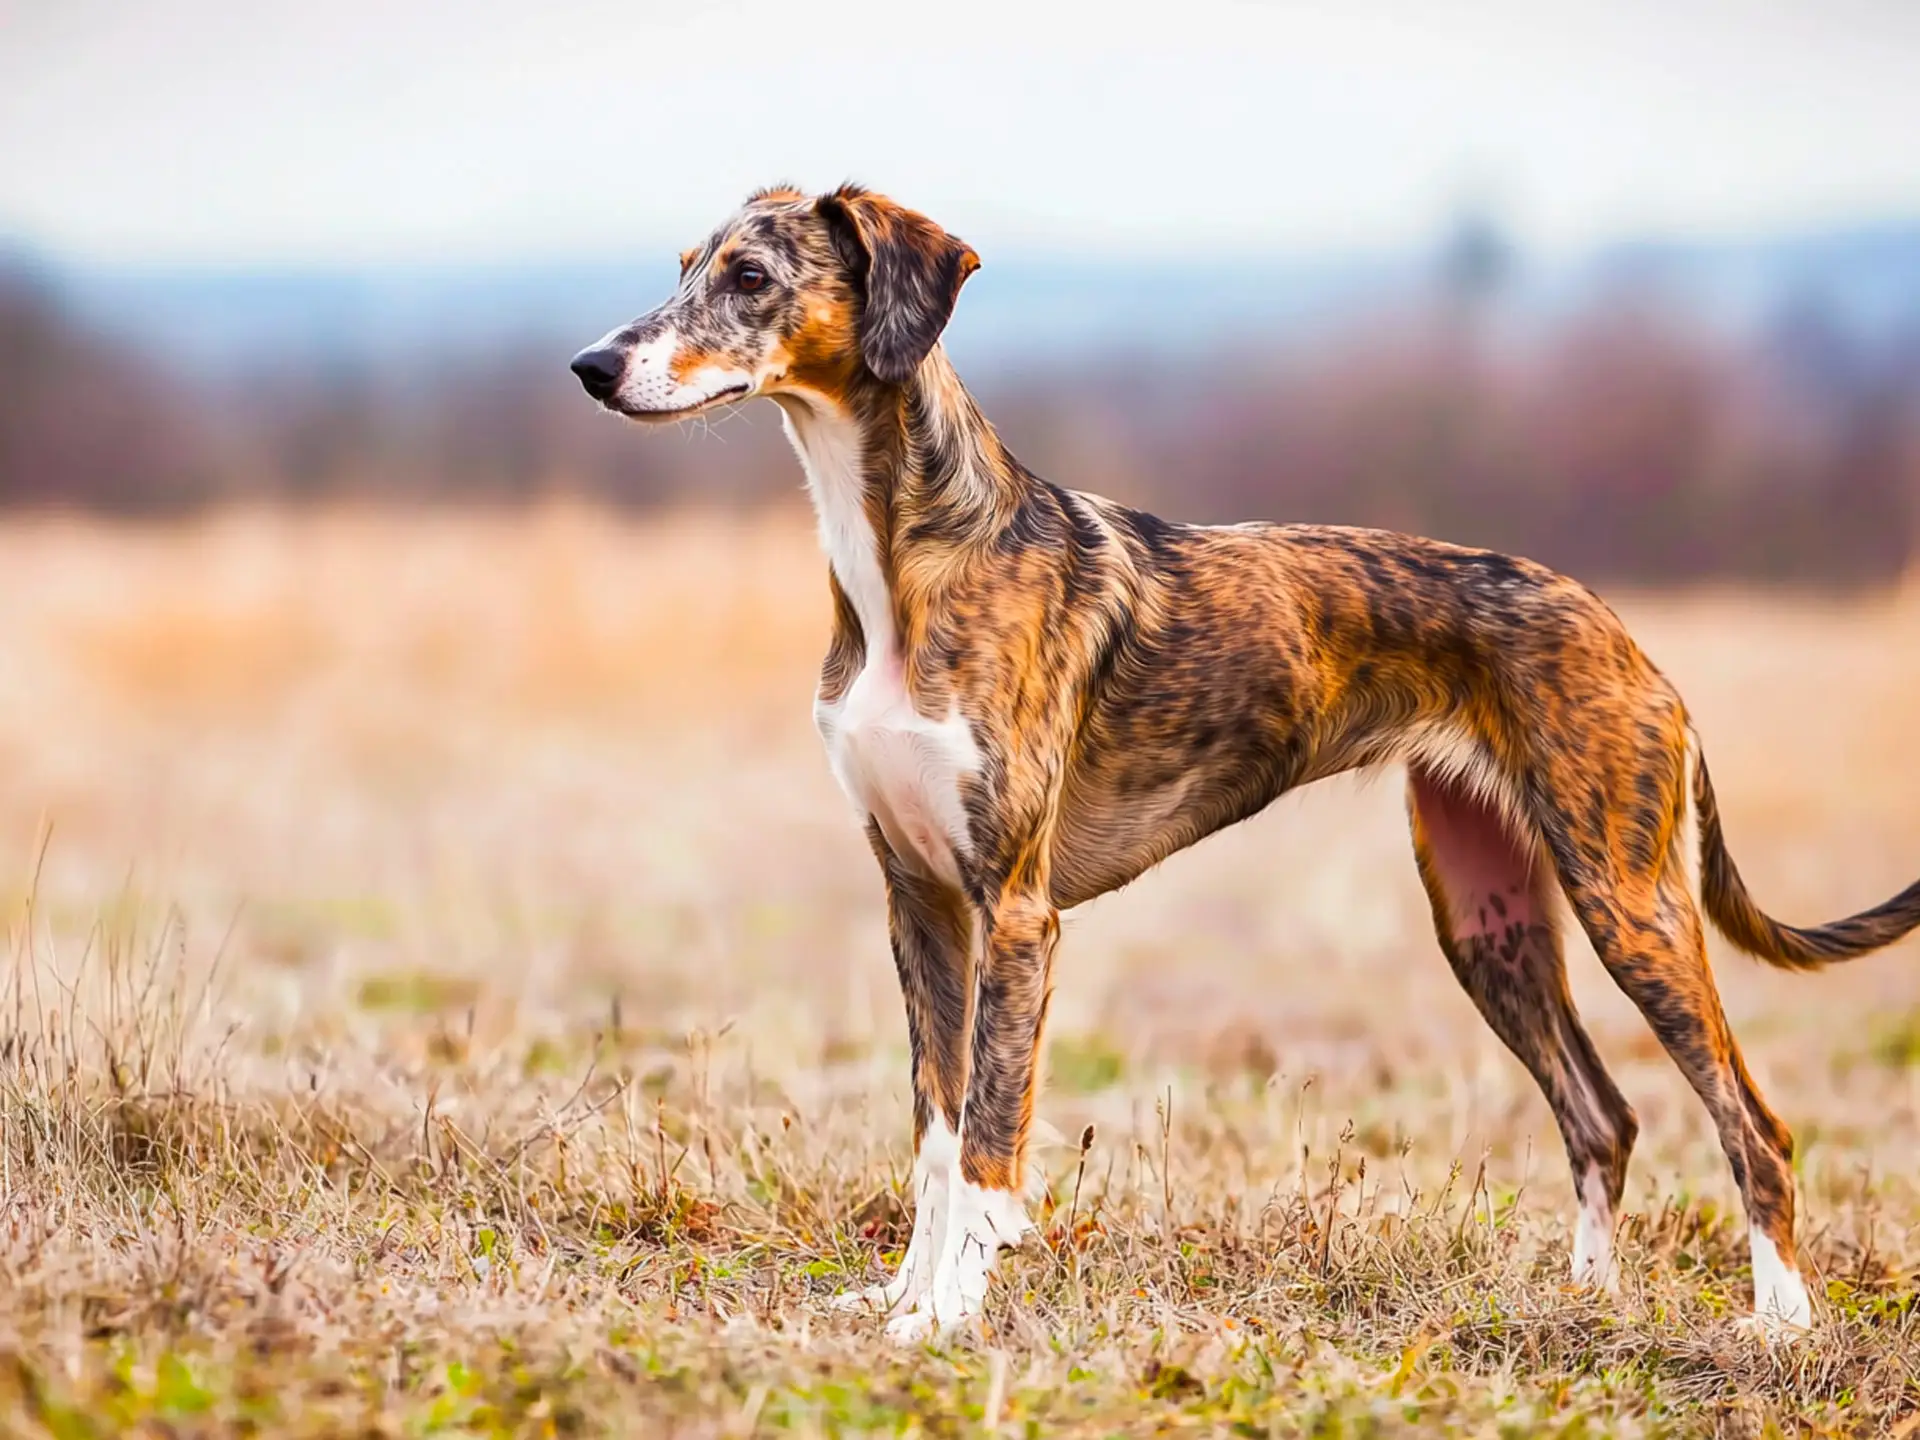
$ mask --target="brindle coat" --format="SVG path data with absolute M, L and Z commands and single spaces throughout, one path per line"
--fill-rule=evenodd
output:
M 637 418 L 672 418 L 757 393 L 779 401 L 797 435 L 831 415 L 857 437 L 856 549 L 823 509 L 835 623 L 818 686 L 824 733 L 880 640 L 921 723 L 957 716 L 975 758 L 957 777 L 965 824 L 927 850 L 871 818 L 911 1042 L 916 1150 L 935 1116 L 960 1137 L 960 1174 L 975 1187 L 1021 1189 L 1060 911 L 1123 885 L 1175 851 L 1260 810 L 1291 787 L 1358 767 L 1405 761 L 1415 855 L 1445 957 L 1489 1024 L 1534 1076 L 1553 1108 L 1580 1190 L 1609 1236 L 1637 1124 L 1573 1010 L 1551 903 L 1559 888 L 1613 978 L 1637 1004 L 1713 1116 L 1757 1237 L 1765 1236 L 1787 1268 L 1777 1318 L 1806 1322 L 1793 1264 L 1792 1139 L 1756 1090 L 1725 1019 L 1704 953 L 1701 910 L 1739 947 L 1775 965 L 1806 969 L 1865 954 L 1920 925 L 1920 883 L 1872 911 L 1813 930 L 1781 925 L 1757 910 L 1731 861 L 1685 705 L 1607 606 L 1580 584 L 1525 560 L 1396 534 L 1332 527 L 1182 525 L 1043 481 L 1007 452 L 936 343 L 977 256 L 930 220 L 853 186 L 816 199 L 785 187 L 762 192 L 684 261 L 676 295 L 575 361 L 594 396 Z

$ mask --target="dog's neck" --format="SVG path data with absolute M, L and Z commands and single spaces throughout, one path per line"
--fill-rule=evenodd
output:
M 990 541 L 1011 523 L 1027 490 L 1036 483 L 1009 454 L 937 345 L 906 386 L 857 388 L 843 403 L 786 395 L 776 397 L 806 476 L 833 575 L 855 611 L 870 653 L 897 647 L 902 592 L 935 589 L 965 552 Z

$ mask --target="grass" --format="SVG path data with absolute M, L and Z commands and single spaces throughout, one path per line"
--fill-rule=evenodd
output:
M 1041 1234 L 1005 1261 L 978 1331 L 925 1350 L 882 1347 L 877 1320 L 831 1313 L 826 1298 L 888 1265 L 907 1237 L 905 1051 L 872 862 L 821 761 L 805 710 L 825 626 L 820 567 L 801 524 L 687 519 L 641 528 L 564 510 L 525 520 L 237 515 L 177 529 L 119 530 L 71 522 L 0 529 L 0 855 L 8 954 L 0 989 L 0 1434 L 1028 1434 L 1603 1435 L 1920 1434 L 1920 1077 L 1916 945 L 1818 978 L 1782 976 L 1716 953 L 1727 1005 L 1762 1087 L 1799 1135 L 1803 1257 L 1823 1298 L 1813 1339 L 1768 1350 L 1732 1323 L 1752 1299 L 1736 1195 L 1700 1106 L 1587 953 L 1573 958 L 1581 1009 L 1643 1123 L 1622 1229 L 1625 1293 L 1599 1298 L 1564 1286 L 1572 1195 L 1547 1109 L 1456 990 L 1429 936 L 1391 782 L 1319 786 L 1070 919 L 1062 948 L 1033 1206 Z M 1622 609 L 1689 698 L 1707 741 L 1735 852 L 1761 900 L 1786 918 L 1825 918 L 1882 898 L 1919 871 L 1920 593 L 1836 607 L 1744 596 L 1622 597 Z

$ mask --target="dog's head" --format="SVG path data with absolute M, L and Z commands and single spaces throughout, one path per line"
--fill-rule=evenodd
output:
M 571 367 L 591 396 L 615 412 L 646 421 L 675 420 L 758 395 L 811 395 L 842 403 L 858 384 L 903 385 L 938 342 L 964 281 L 980 263 L 973 250 L 929 219 L 859 187 L 845 186 L 817 199 L 785 187 L 759 192 L 705 242 L 683 252 L 680 283 L 664 303 L 576 355 Z

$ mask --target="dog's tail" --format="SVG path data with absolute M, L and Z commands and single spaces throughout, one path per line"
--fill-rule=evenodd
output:
M 1775 967 L 1796 970 L 1813 970 L 1865 955 L 1897 941 L 1920 926 L 1920 880 L 1882 904 L 1849 917 L 1810 929 L 1786 925 L 1765 914 L 1752 899 L 1727 849 L 1707 768 L 1696 744 L 1693 756 L 1693 797 L 1699 837 L 1700 897 L 1709 918 L 1733 945 Z

